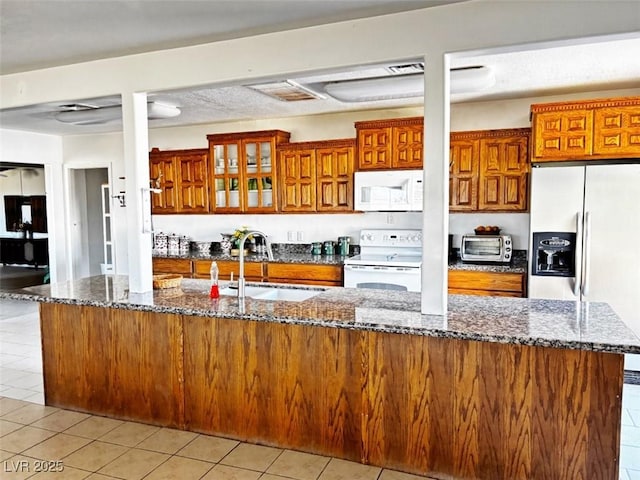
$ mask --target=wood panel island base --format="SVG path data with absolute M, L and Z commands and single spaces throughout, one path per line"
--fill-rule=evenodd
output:
M 620 350 L 640 351 L 640 342 L 630 331 L 620 344 L 596 342 L 584 328 L 577 335 L 585 349 L 566 347 L 570 342 L 532 340 L 535 323 L 550 313 L 530 300 L 450 296 L 450 312 L 445 320 L 419 314 L 419 294 L 388 294 L 383 302 L 368 292 L 331 289 L 303 302 L 278 302 L 247 299 L 241 310 L 237 298 L 225 297 L 213 306 L 206 297 L 206 281 L 201 291 L 184 291 L 177 298 L 155 296 L 151 305 L 85 302 L 49 299 L 40 306 L 46 405 L 326 455 L 443 479 L 617 479 L 623 366 Z M 530 325 L 510 324 L 525 332 L 488 340 L 491 334 L 473 333 L 474 312 L 483 305 L 503 310 L 510 305 L 528 318 Z M 33 286 L 23 298 L 43 301 Z M 562 302 L 564 309 L 578 308 L 575 303 Z M 402 324 L 402 315 L 409 316 L 411 325 Z M 566 319 L 565 312 L 552 320 Z M 590 315 L 598 315 L 593 303 Z M 380 324 L 368 321 L 374 315 Z

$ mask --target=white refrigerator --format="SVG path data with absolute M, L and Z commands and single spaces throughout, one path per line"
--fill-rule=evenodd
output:
M 531 182 L 529 271 L 529 297 L 539 298 L 607 302 L 634 332 L 640 337 L 640 163 L 578 166 L 541 166 L 532 169 Z M 576 232 L 575 276 L 570 277 L 532 276 L 535 253 L 533 238 L 535 232 Z M 640 371 L 640 355 L 626 355 L 625 360 L 625 369 Z

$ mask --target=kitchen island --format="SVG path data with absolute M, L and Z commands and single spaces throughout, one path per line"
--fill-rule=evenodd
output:
M 69 283 L 27 288 L 1 297 L 40 301 L 46 404 L 55 406 L 311 452 L 442 478 L 526 479 L 531 478 L 617 478 L 624 353 L 640 353 L 640 341 L 606 304 L 450 295 L 447 316 L 421 315 L 419 293 L 337 288 L 313 289 L 318 294 L 300 302 L 230 297 L 209 300 L 207 281 L 183 280 L 182 288 L 139 294 L 128 293 L 126 277 L 100 276 Z

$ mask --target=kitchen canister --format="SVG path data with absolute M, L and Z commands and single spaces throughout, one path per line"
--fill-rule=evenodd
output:
M 222 238 L 220 243 L 220 247 L 223 254 L 225 254 L 229 255 L 231 251 L 232 247 L 232 243 L 231 239 L 233 235 L 225 233 L 221 233 Z
M 349 249 L 350 245 L 351 237 L 347 236 L 341 236 L 339 237 L 338 238 L 338 251 L 339 255 L 344 256 L 348 256 L 349 254 Z
M 185 236 L 180 236 L 179 241 L 179 251 L 181 254 L 185 254 L 189 253 L 190 250 L 191 240 L 189 237 Z
M 154 234 L 154 243 L 153 248 L 157 251 L 161 252 L 165 252 L 167 250 L 168 246 L 168 238 L 167 234 L 160 232 L 161 233 Z
M 321 255 L 322 253 L 322 242 L 312 242 L 311 247 L 311 251 L 312 255 Z
M 335 249 L 335 242 L 333 241 L 325 241 L 324 244 L 324 251 L 325 255 L 334 255 Z
M 179 252 L 180 248 L 180 236 L 176 234 L 169 234 L 168 237 L 168 250 L 172 252 Z

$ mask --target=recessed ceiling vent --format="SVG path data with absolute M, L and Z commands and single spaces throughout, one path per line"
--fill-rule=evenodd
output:
M 395 65 L 387 67 L 387 69 L 392 75 L 412 74 L 424 73 L 424 63 L 413 63 L 411 64 L 407 64 Z
M 293 102 L 298 101 L 320 99 L 324 99 L 325 97 L 291 80 L 285 80 L 287 81 L 250 85 L 248 87 L 282 101 Z

